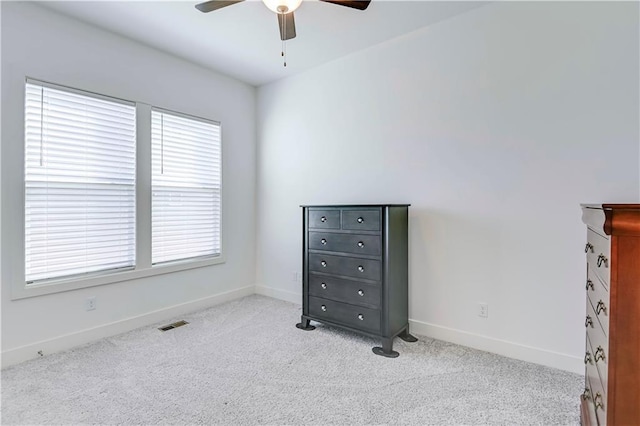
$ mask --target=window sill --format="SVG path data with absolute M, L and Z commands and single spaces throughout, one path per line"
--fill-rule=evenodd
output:
M 225 262 L 224 256 L 220 256 L 204 259 L 163 264 L 157 265 L 142 269 L 136 269 L 119 272 L 109 273 L 87 277 L 81 277 L 43 283 L 26 284 L 20 287 L 14 286 L 11 299 L 15 300 L 50 294 L 115 283 L 149 277 L 220 264 Z

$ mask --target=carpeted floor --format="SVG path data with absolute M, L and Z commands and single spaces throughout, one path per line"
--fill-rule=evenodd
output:
M 62 353 L 47 356 L 5 369 L 2 373 L 2 424 L 122 424 L 127 425 L 184 424 L 293 425 L 308 424 L 533 425 L 577 425 L 579 421 L 579 396 L 583 387 L 583 378 L 575 374 L 514 360 L 420 336 L 418 343 L 406 343 L 396 338 L 394 348 L 402 354 L 396 359 L 383 358 L 370 352 L 377 341 L 321 325 L 310 333 L 295 328 L 301 309 L 299 305 L 260 296 L 251 296 L 178 318 L 187 320 L 190 324 L 163 333 L 150 326 Z

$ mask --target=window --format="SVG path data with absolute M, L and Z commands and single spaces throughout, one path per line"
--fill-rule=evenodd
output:
M 204 257 L 219 256 L 221 252 L 221 133 L 220 124 L 202 119 L 154 109 L 152 115 L 152 264 Z
M 26 85 L 25 106 L 25 277 L 27 284 L 50 279 L 56 279 L 135 267 L 135 215 L 136 111 L 133 103 L 28 80 Z

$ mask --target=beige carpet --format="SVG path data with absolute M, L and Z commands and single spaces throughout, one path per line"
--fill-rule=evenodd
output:
M 581 376 L 418 336 L 420 342 L 408 343 L 396 339 L 394 348 L 400 352 L 400 358 L 390 359 L 374 355 L 370 350 L 378 341 L 322 326 L 309 333 L 296 328 L 301 306 L 261 296 L 252 296 L 181 317 L 191 324 L 165 332 L 147 327 L 66 352 L 47 356 L 6 369 L 2 373 L 2 424 L 121 424 L 125 425 L 186 424 L 291 424 L 312 424 L 529 425 L 577 425 L 579 421 L 579 397 L 584 384 Z

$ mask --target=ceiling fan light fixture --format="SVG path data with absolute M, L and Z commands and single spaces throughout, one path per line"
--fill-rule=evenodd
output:
M 299 7 L 303 0 L 262 0 L 263 2 L 269 9 L 278 14 L 290 13 L 294 11 Z

